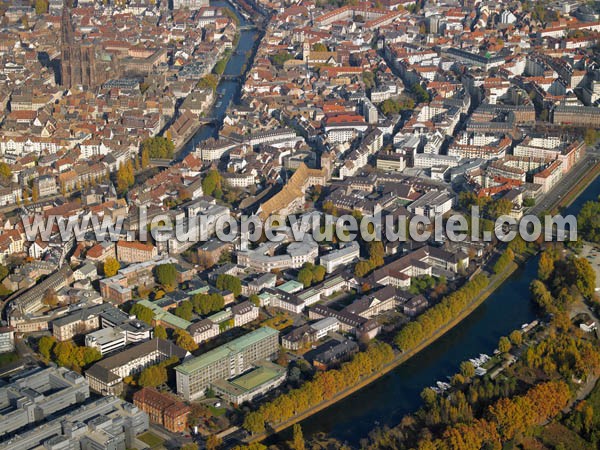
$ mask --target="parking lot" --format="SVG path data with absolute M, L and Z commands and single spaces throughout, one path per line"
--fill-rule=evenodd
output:
M 586 258 L 591 264 L 595 271 L 596 275 L 596 291 L 600 291 L 600 246 L 588 244 L 584 244 L 581 252 L 580 256 Z

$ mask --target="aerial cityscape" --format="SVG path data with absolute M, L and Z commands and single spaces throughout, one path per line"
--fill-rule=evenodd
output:
M 21 450 L 229 450 L 405 450 L 593 450 L 600 444 L 600 1 L 573 0 L 1 0 L 0 5 L 0 449 Z

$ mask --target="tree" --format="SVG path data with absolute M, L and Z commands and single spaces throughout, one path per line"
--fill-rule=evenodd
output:
M 541 254 L 538 266 L 538 278 L 543 281 L 547 281 L 553 273 L 554 269 L 554 264 L 555 260 L 553 256 L 547 251 L 545 251 Z
M 202 181 L 202 187 L 204 194 L 210 196 L 214 194 L 215 190 L 221 187 L 221 176 L 217 170 L 212 169 L 208 171 Z
M 233 293 L 235 297 L 240 296 L 242 288 L 240 279 L 232 275 L 222 274 L 217 277 L 216 284 L 217 289 L 224 291 L 229 291 Z
M 151 325 L 154 318 L 154 312 L 149 308 L 137 302 L 130 310 L 130 314 L 135 315 L 138 319 L 143 321 Z
M 589 201 L 584 204 L 577 217 L 577 223 L 578 231 L 583 239 L 595 243 L 600 243 L 600 201 Z
M 214 74 L 209 74 L 201 78 L 197 84 L 198 89 L 210 89 L 214 91 L 212 92 L 216 91 L 218 84 L 218 77 Z
M 158 282 L 165 287 L 175 288 L 177 281 L 177 271 L 175 265 L 170 263 L 158 265 L 155 269 L 155 274 Z
M 293 429 L 293 437 L 291 447 L 294 450 L 305 450 L 305 443 L 301 426 L 300 424 L 294 424 Z
M 356 265 L 355 264 L 354 274 L 356 277 L 361 278 L 367 275 L 372 269 L 372 265 L 370 261 L 360 260 L 362 261 L 358 261 Z
M 299 271 L 298 276 L 298 281 L 302 283 L 306 289 L 308 287 L 312 284 L 313 278 L 313 274 L 310 268 L 304 267 Z
M 210 434 L 206 440 L 206 450 L 215 450 L 222 444 L 222 440 L 215 434 Z
M 154 327 L 153 334 L 154 338 L 163 339 L 167 339 L 167 333 L 165 328 L 162 325 L 158 325 Z
M 10 167 L 7 163 L 3 162 L 0 162 L 0 177 L 5 181 L 9 181 L 12 177 L 12 171 Z
M 35 11 L 37 15 L 40 15 L 45 13 L 48 12 L 49 3 L 48 0 L 36 0 L 35 3 Z
M 583 258 L 572 257 L 569 261 L 571 264 L 573 274 L 572 277 L 575 285 L 581 294 L 591 299 L 595 291 L 596 283 L 596 275 L 594 270 L 590 263 L 587 259 Z
M 289 60 L 294 58 L 293 55 L 288 52 L 285 51 L 281 51 L 271 57 L 271 61 L 276 67 L 281 68 L 282 68 L 285 62 Z
M 198 349 L 198 345 L 187 331 L 181 329 L 177 329 L 174 333 L 175 341 L 176 345 L 190 352 L 194 351 Z
M 189 322 L 192 318 L 193 312 L 193 306 L 191 302 L 189 301 L 183 301 L 175 308 L 174 313 L 177 316 Z
M 322 43 L 320 42 L 318 42 L 314 44 L 312 50 L 316 52 L 325 52 L 327 51 L 327 47 Z
M 120 263 L 113 257 L 108 257 L 105 261 L 103 265 L 103 269 L 105 277 L 111 277 L 117 274 L 119 269 L 120 269 Z
M 362 75 L 362 79 L 366 90 L 369 90 L 375 87 L 375 76 L 373 72 L 369 71 L 364 71 Z
M 117 172 L 117 189 L 120 194 L 125 194 L 129 189 L 135 183 L 135 179 L 133 166 L 131 160 L 127 160 L 126 162 L 119 165 Z
M 315 265 L 312 270 L 313 280 L 313 281 L 318 283 L 324 280 L 326 273 L 326 268 L 320 265 Z
M 521 345 L 523 339 L 522 332 L 518 330 L 514 330 L 510 333 L 509 338 L 510 342 L 514 345 L 517 346 Z
M 259 307 L 260 305 L 260 298 L 257 294 L 253 294 L 248 297 L 248 300 L 256 306 Z
M 141 152 L 141 165 L 142 169 L 144 169 L 148 167 L 150 163 L 150 158 L 148 149 L 142 149 Z
M 475 374 L 475 368 L 473 364 L 469 361 L 462 361 L 460 365 L 460 371 L 461 375 L 465 378 L 470 378 L 474 376 Z
M 159 365 L 154 365 L 144 369 L 140 374 L 138 381 L 138 384 L 143 387 L 155 387 L 167 382 L 168 376 L 166 367 Z
M 32 202 L 37 202 L 39 199 L 39 189 L 37 185 L 35 183 L 32 188 L 32 197 L 31 195 Z
M 250 413 L 245 416 L 243 424 L 243 428 L 252 434 L 256 434 L 261 433 L 265 431 L 265 419 L 263 414 L 259 411 L 254 411 Z
M 149 158 L 158 159 L 172 159 L 174 155 L 174 151 L 175 149 L 173 141 L 166 136 L 155 136 L 144 140 L 141 145 L 141 152 L 147 151 Z
M 499 339 L 498 345 L 498 349 L 501 353 L 505 353 L 509 352 L 512 346 L 510 341 L 507 337 L 503 336 Z
M 41 355 L 45 357 L 46 359 L 50 359 L 52 350 L 56 342 L 56 338 L 49 336 L 42 336 L 38 342 L 38 349 Z

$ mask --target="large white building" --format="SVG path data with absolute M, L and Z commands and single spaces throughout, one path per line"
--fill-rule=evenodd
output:
M 320 265 L 324 266 L 328 274 L 331 273 L 338 267 L 349 264 L 359 258 L 360 250 L 360 245 L 355 241 L 353 241 L 341 249 L 330 252 L 320 258 Z

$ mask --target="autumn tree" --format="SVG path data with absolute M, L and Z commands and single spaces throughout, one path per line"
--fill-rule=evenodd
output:
M 293 435 L 292 442 L 290 447 L 294 450 L 305 450 L 305 443 L 301 426 L 300 424 L 294 424 L 293 429 Z
M 220 446 L 222 445 L 222 439 L 220 438 L 215 434 L 210 434 L 206 440 L 205 446 L 206 450 L 215 450 Z
M 547 281 L 553 273 L 555 264 L 555 259 L 553 255 L 548 251 L 541 252 L 541 254 L 538 266 L 538 278 L 543 281 Z
M 138 380 L 138 384 L 143 387 L 155 387 L 167 382 L 168 377 L 167 374 L 167 370 L 164 366 L 160 365 L 153 365 L 146 368 L 141 372 Z
M 468 379 L 469 378 L 473 377 L 475 374 L 475 368 L 473 364 L 469 361 L 463 361 L 460 365 L 460 372 L 462 376 Z
M 498 345 L 498 350 L 502 353 L 506 353 L 510 351 L 512 346 L 510 341 L 506 336 L 502 336 L 499 340 Z
M 117 274 L 119 269 L 120 269 L 120 263 L 113 257 L 107 257 L 103 265 L 103 269 L 105 277 L 111 277 Z
M 510 342 L 514 345 L 517 346 L 521 345 L 523 340 L 523 336 L 521 331 L 517 330 L 514 330 L 510 333 L 509 338 Z
M 194 351 L 198 349 L 198 345 L 187 331 L 180 329 L 176 329 L 173 335 L 174 336 L 176 345 L 190 352 Z

